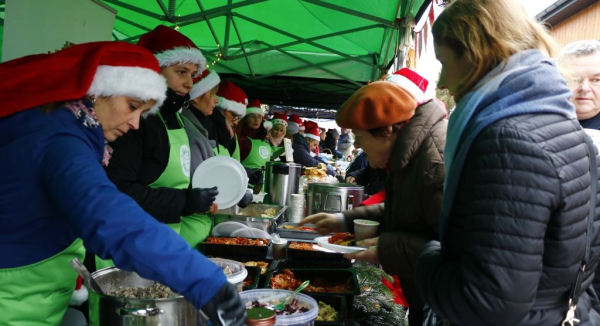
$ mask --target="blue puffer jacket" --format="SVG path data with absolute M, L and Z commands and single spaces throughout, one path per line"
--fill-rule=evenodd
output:
M 577 273 L 586 243 L 587 216 L 589 212 L 590 184 L 588 149 L 584 141 L 584 132 L 575 120 L 555 114 L 526 114 L 503 119 L 492 124 L 478 135 L 466 156 L 447 227 L 443 250 L 437 242 L 430 242 L 420 256 L 416 271 L 418 288 L 423 299 L 438 313 L 456 325 L 559 325 L 566 315 L 569 291 Z M 599 214 L 597 202 L 591 256 L 587 266 L 577 313 L 582 325 L 600 325 L 599 303 L 591 284 L 600 257 Z
M 104 136 L 101 128 L 91 129 L 83 126 L 69 110 L 60 108 L 47 114 L 38 109 L 31 109 L 0 119 L 0 208 L 0 272 L 5 268 L 16 268 L 33 264 L 48 258 L 64 250 L 77 238 L 82 238 L 87 248 L 103 258 L 112 258 L 117 266 L 126 270 L 133 270 L 142 276 L 166 284 L 195 304 L 197 308 L 204 306 L 226 281 L 221 269 L 193 249 L 175 232 L 143 211 L 133 199 L 119 191 L 107 177 L 101 165 L 104 151 Z

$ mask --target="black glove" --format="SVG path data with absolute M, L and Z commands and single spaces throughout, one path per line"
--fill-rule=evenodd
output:
M 183 211 L 183 215 L 189 215 L 195 213 L 203 213 L 209 211 L 215 199 L 219 192 L 216 186 L 212 188 L 195 188 L 187 189 L 187 198 L 185 206 Z
M 211 321 L 212 325 L 219 326 L 224 325 L 241 326 L 245 324 L 246 318 L 246 309 L 240 298 L 236 288 L 228 282 L 223 285 L 208 303 L 204 305 L 201 309 Z M 224 324 L 221 320 L 225 322 Z
M 245 208 L 252 202 L 253 198 L 253 196 L 251 192 L 247 191 L 246 192 L 242 198 L 237 205 L 241 208 Z
M 261 168 L 255 169 L 249 168 L 245 168 L 246 171 L 249 179 L 249 184 L 254 185 L 263 185 L 264 181 L 263 176 L 264 176 L 264 172 Z

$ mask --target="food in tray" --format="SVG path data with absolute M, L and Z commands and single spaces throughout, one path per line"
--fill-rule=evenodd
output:
M 319 244 L 306 242 L 290 242 L 289 248 L 292 249 L 305 250 L 314 251 L 318 251 L 318 250 L 313 248 L 313 246 L 320 246 Z
M 345 283 L 341 284 L 338 282 L 341 280 L 327 280 L 322 277 L 316 277 L 310 280 L 310 284 L 302 292 L 339 293 L 351 292 L 352 288 L 350 285 Z M 285 269 L 283 272 L 271 277 L 270 283 L 270 287 L 274 289 L 284 289 L 293 291 L 299 287 L 305 280 L 300 280 L 296 279 L 293 273 L 289 269 Z
M 260 238 L 252 239 L 254 238 L 236 237 L 208 237 L 205 241 L 205 243 L 210 244 L 218 244 L 235 245 L 258 246 L 268 246 L 270 240 Z
M 316 231 L 314 227 L 299 226 L 289 225 L 283 225 L 282 228 L 288 230 L 305 231 L 314 232 Z
M 329 243 L 337 245 L 348 246 L 353 246 L 355 245 L 354 236 L 353 234 L 346 232 L 342 232 L 344 233 L 337 233 L 331 236 L 328 240 Z
M 243 283 L 243 287 L 246 287 L 252 285 L 255 279 L 252 275 L 248 275 L 244 280 Z
M 277 213 L 276 209 L 272 208 L 267 208 L 269 209 L 265 209 L 263 213 L 260 214 L 260 217 L 269 218 L 274 218 Z M 241 216 L 251 216 L 243 211 L 241 211 L 236 214 L 236 215 Z
M 316 321 L 334 321 L 338 320 L 338 313 L 334 308 L 327 304 L 319 300 L 318 305 L 318 315 L 316 319 Z
M 319 163 L 317 167 L 305 167 L 304 170 L 304 175 L 308 177 L 326 178 L 327 174 L 327 166 L 323 163 Z
M 310 310 L 309 308 L 304 306 L 300 306 L 299 301 L 294 298 L 289 303 L 285 305 L 283 310 L 278 310 L 273 307 L 281 302 L 279 300 L 275 300 L 269 303 L 262 303 L 258 301 L 246 302 L 246 309 L 257 308 L 261 307 L 269 309 L 275 311 L 277 315 L 293 315 L 302 313 L 307 312 Z
M 275 216 L 276 214 L 276 210 L 273 208 L 269 208 L 265 210 L 264 213 L 261 214 L 261 217 L 271 217 L 271 218 Z
M 242 263 L 246 266 L 255 267 L 259 267 L 261 271 L 261 275 L 267 274 L 266 273 L 269 265 L 267 262 L 261 261 L 249 261 Z
M 159 283 L 156 283 L 151 286 L 147 287 L 119 287 L 118 289 L 114 289 L 107 292 L 107 295 L 117 297 L 123 298 L 146 299 L 171 298 L 180 296 L 168 287 Z

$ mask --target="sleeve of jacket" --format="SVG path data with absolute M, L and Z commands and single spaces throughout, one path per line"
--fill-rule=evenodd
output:
M 344 211 L 343 213 L 347 223 L 348 230 L 354 230 L 354 225 L 353 221 L 356 219 L 367 219 L 376 221 L 381 222 L 383 217 L 384 209 L 384 203 L 374 205 L 357 207 L 353 209 Z
M 421 296 L 435 312 L 445 317 L 453 324 L 468 325 L 517 325 L 531 309 L 532 304 L 535 300 L 543 266 L 544 240 L 549 218 L 558 205 L 561 187 L 555 167 L 546 152 L 523 131 L 492 126 L 482 132 L 474 142 L 465 161 L 446 231 L 448 243 L 460 242 L 461 253 L 442 252 L 438 242 L 430 242 L 418 257 L 415 282 Z
M 158 220 L 164 223 L 179 223 L 186 201 L 186 190 L 162 187 L 158 188 L 151 188 L 148 182 L 141 182 L 140 175 L 145 156 L 152 155 L 144 151 L 150 151 L 147 146 L 149 142 L 144 140 L 150 137 L 158 137 L 154 133 L 149 118 L 140 120 L 140 129 L 129 132 L 110 144 L 113 150 L 109 165 L 105 169 L 110 180 L 116 185 L 119 190 L 133 198 L 144 210 Z
M 107 177 L 91 146 L 77 137 L 61 137 L 60 141 L 49 142 L 45 152 L 40 155 L 39 160 L 41 184 L 57 211 L 57 215 L 66 219 L 78 236 L 83 239 L 86 247 L 104 259 L 111 258 L 120 269 L 135 271 L 144 278 L 156 280 L 167 285 L 177 292 L 182 294 L 198 308 L 205 305 L 226 281 L 222 271 L 214 264 L 189 246 L 185 241 L 166 225 L 158 222 L 143 211 L 136 202 L 119 191 Z

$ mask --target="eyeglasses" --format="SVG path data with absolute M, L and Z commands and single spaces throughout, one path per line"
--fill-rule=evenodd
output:
M 238 115 L 232 112 L 233 113 L 231 113 L 233 117 L 232 120 L 234 122 L 239 122 L 241 120 L 242 116 L 240 115 Z
M 582 77 L 576 78 L 574 78 L 573 82 L 577 85 L 581 86 L 585 80 L 586 81 L 587 81 L 590 86 L 600 86 L 600 77 L 598 76 L 591 76 L 593 77 L 588 77 L 580 78 Z

